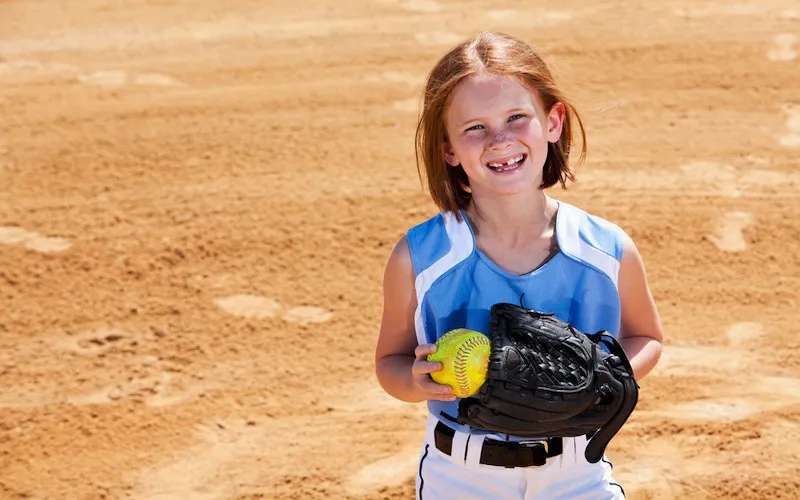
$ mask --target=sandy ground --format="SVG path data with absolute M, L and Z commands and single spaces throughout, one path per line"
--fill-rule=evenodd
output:
M 233 0 L 0 1 L 0 499 L 410 499 L 425 410 L 384 396 L 374 379 L 372 358 L 381 308 L 381 277 L 389 249 L 405 230 L 435 213 L 416 176 L 412 142 L 420 87 L 426 72 L 451 44 L 482 29 L 507 31 L 539 45 L 582 111 L 589 133 L 589 156 L 574 187 L 550 194 L 619 223 L 640 246 L 668 336 L 662 362 L 643 382 L 639 408 L 608 450 L 618 478 L 632 499 L 794 499 L 800 497 L 800 317 L 797 292 L 800 287 L 800 85 L 800 9 L 794 0 L 727 2 L 617 0 L 544 2 L 476 1 Z

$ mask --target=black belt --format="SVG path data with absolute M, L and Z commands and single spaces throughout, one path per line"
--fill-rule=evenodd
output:
M 514 442 L 485 439 L 481 450 L 480 463 L 485 465 L 500 466 L 508 468 L 540 466 L 545 465 L 547 458 L 559 455 L 563 452 L 563 438 L 548 438 L 543 440 Z M 438 421 L 434 431 L 435 446 L 443 453 L 451 456 L 452 448 L 452 443 L 456 430 Z

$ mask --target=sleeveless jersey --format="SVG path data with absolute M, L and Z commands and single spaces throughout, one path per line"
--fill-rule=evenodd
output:
M 523 307 L 552 314 L 588 334 L 603 330 L 618 336 L 621 313 L 617 282 L 620 262 L 623 252 L 623 231 L 618 226 L 564 202 L 558 202 L 555 231 L 559 252 L 539 268 L 525 275 L 515 275 L 502 269 L 476 248 L 474 234 L 464 212 L 460 223 L 452 212 L 443 212 L 408 231 L 407 238 L 415 274 L 417 306 L 415 313 L 415 327 L 418 343 L 435 343 L 437 339 L 452 329 L 465 328 L 488 334 L 491 305 L 501 302 L 520 304 L 521 295 Z M 443 414 L 454 418 L 457 414 L 458 399 L 454 402 L 428 401 L 428 409 L 436 417 L 461 431 L 482 434 L 486 432 L 457 425 Z

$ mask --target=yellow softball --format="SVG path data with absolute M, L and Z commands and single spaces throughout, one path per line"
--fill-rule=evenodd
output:
M 486 378 L 491 347 L 490 338 L 479 332 L 462 328 L 449 331 L 436 341 L 437 351 L 427 356 L 428 361 L 441 362 L 443 367 L 441 371 L 430 373 L 433 380 L 439 384 L 448 385 L 453 389 L 453 393 L 456 397 L 463 398 L 476 394 L 484 383 Z

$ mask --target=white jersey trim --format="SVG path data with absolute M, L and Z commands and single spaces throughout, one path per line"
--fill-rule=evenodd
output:
M 557 219 L 556 237 L 562 252 L 571 257 L 587 264 L 609 277 L 617 289 L 618 279 L 620 264 L 615 258 L 588 244 L 580 238 L 580 225 L 585 213 L 576 207 L 563 202 L 559 202 L 559 212 Z
M 444 274 L 464 260 L 473 252 L 474 244 L 472 234 L 464 221 L 459 222 L 454 214 L 450 212 L 441 213 L 450 244 L 450 248 L 448 252 L 416 277 L 415 284 L 417 303 L 415 314 L 415 326 L 417 338 L 419 344 L 427 343 L 425 328 L 422 316 L 422 309 L 423 299 L 434 282 Z

